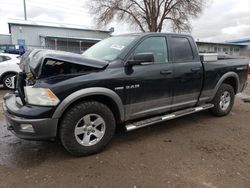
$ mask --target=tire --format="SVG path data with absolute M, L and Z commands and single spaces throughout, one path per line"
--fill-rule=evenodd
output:
M 116 125 L 114 116 L 110 109 L 105 105 L 101 103 L 94 101 L 89 101 L 85 102 L 82 102 L 72 107 L 65 113 L 60 125 L 59 132 L 60 139 L 62 144 L 66 150 L 70 153 L 75 156 L 84 156 L 100 152 L 106 147 L 111 140 L 114 134 Z
M 224 116 L 230 113 L 230 112 L 232 108 L 234 103 L 235 95 L 234 90 L 232 86 L 227 84 L 222 84 L 219 88 L 213 100 L 212 99 L 212 104 L 214 104 L 214 106 L 211 110 L 212 114 L 219 117 Z
M 17 74 L 10 73 L 12 74 L 8 74 L 4 76 L 3 80 L 3 84 L 4 88 L 13 90 L 14 88 L 14 86 L 12 86 L 11 79 L 11 77 L 15 76 Z

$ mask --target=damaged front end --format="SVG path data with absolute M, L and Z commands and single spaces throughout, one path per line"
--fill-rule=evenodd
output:
M 87 59 L 80 55 L 71 53 L 48 50 L 33 50 L 23 55 L 20 65 L 22 72 L 19 73 L 17 77 L 16 90 L 14 93 L 9 93 L 4 96 L 3 108 L 6 120 L 7 128 L 20 138 L 35 140 L 44 140 L 55 138 L 57 134 L 57 127 L 59 119 L 57 117 L 53 117 L 56 107 L 64 97 L 64 95 L 67 95 L 67 90 L 72 90 L 69 86 L 75 86 L 76 82 L 70 82 L 70 79 L 77 79 L 77 77 L 86 76 L 90 75 L 95 72 L 103 71 L 107 67 L 108 63 L 91 59 Z M 61 82 L 68 83 L 68 85 L 61 85 Z M 58 87 L 59 84 L 62 87 Z
M 57 99 L 49 89 L 41 91 L 38 91 L 38 88 L 35 87 L 35 85 L 38 80 L 45 79 L 49 77 L 57 77 L 63 75 L 78 75 L 85 74 L 91 72 L 95 72 L 100 71 L 106 68 L 109 62 L 92 59 L 88 59 L 81 55 L 67 52 L 48 50 L 35 49 L 24 54 L 20 63 L 20 67 L 22 71 L 17 77 L 17 81 L 16 88 L 18 92 L 17 93 L 21 99 L 23 106 L 27 102 L 30 104 L 37 104 L 32 98 L 37 95 L 28 96 L 31 93 L 38 92 L 44 92 L 44 95 L 48 96 L 53 99 L 54 102 L 47 103 L 41 104 L 47 106 L 58 104 L 57 103 Z M 37 89 L 34 90 L 32 86 Z

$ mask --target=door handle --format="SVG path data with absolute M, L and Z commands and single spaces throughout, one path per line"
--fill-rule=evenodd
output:
M 199 68 L 192 68 L 191 71 L 193 72 L 197 72 L 201 70 L 201 68 L 197 67 Z
M 164 75 L 168 75 L 172 74 L 172 71 L 170 70 L 164 70 L 160 71 L 160 74 Z

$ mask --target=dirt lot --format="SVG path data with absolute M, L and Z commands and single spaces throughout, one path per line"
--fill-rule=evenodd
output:
M 0 187 L 109 187 L 129 187 L 133 188 L 156 187 L 207 187 L 211 188 L 222 187 L 228 188 L 231 187 L 250 187 L 250 103 L 245 103 L 240 100 L 240 96 L 238 96 L 234 107 L 231 113 L 227 117 L 217 118 L 212 116 L 207 112 L 203 112 L 138 130 L 128 133 L 119 131 L 108 148 L 103 152 L 99 154 L 87 157 L 79 158 L 74 158 L 66 153 L 60 144 L 53 142 L 44 142 L 24 141 L 17 138 L 7 131 L 5 126 L 5 122 L 1 110 L 0 123 Z M 0 90 L 1 98 L 6 91 Z M 246 92 L 250 92 L 250 87 L 248 87 Z

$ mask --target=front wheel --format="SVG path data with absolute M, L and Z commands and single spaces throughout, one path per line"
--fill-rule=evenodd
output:
M 234 90 L 232 86 L 227 84 L 222 84 L 219 88 L 212 102 L 213 105 L 214 103 L 214 107 L 211 110 L 212 114 L 216 116 L 224 116 L 228 114 L 231 110 L 233 106 L 234 102 L 235 96 Z
M 88 155 L 99 152 L 109 143 L 114 134 L 115 130 L 115 119 L 110 109 L 105 105 L 101 103 L 94 101 L 88 102 L 83 102 L 74 106 L 67 111 L 64 116 L 62 120 L 61 125 L 59 131 L 61 141 L 66 150 L 72 154 L 76 156 L 81 156 Z
M 4 76 L 3 80 L 3 84 L 4 88 L 9 89 L 14 89 L 15 88 L 14 83 L 12 80 L 12 77 L 16 75 L 14 74 L 6 74 L 8 75 Z

